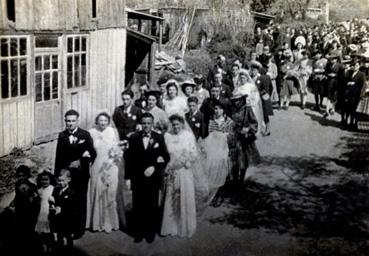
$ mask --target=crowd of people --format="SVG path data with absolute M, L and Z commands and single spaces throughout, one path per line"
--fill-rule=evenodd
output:
M 336 24 L 297 29 L 287 27 L 283 29 L 273 24 L 263 30 L 257 28 L 255 36 L 255 49 L 246 63 L 236 60 L 229 65 L 223 55 L 218 56 L 214 65 L 207 74 L 196 74 L 183 82 L 170 73 L 163 74 L 157 82 L 158 90 L 152 90 L 148 83 L 139 84 L 137 96 L 131 89 L 124 90 L 121 95 L 123 104 L 117 107 L 112 114 L 102 111 L 96 116 L 95 127 L 87 131 L 78 126 L 79 114 L 75 109 L 65 112 L 65 130 L 58 135 L 54 172 L 41 171 L 36 181 L 30 180 L 31 172 L 28 166 L 22 165 L 17 168 L 16 197 L 8 209 L 14 213 L 18 241 L 33 247 L 38 242 L 44 252 L 73 246 L 73 240 L 80 238 L 86 230 L 108 232 L 123 229 L 133 236 L 136 243 L 144 239 L 149 243 L 153 242 L 156 235 L 190 237 L 196 232 L 197 218 L 209 204 L 216 206 L 220 204 L 219 189 L 228 182 L 242 186 L 248 167 L 259 163 L 261 158 L 255 143 L 255 139 L 270 136 L 272 132 L 270 118 L 276 109 L 288 110 L 291 96 L 300 93 L 301 109 L 306 108 L 308 92 L 315 95 L 315 110 L 321 112 L 325 118 L 339 110 L 342 116 L 342 128 L 357 129 L 358 121 L 365 121 L 369 114 L 369 61 L 368 24 L 360 26 L 356 19 L 348 26 Z M 132 218 L 127 218 L 127 193 L 132 190 Z M 325 97 L 327 102 L 324 109 L 323 102 Z M 24 250 L 27 246 L 18 249 Z
M 337 112 L 341 113 L 341 128 L 351 130 L 368 129 L 367 121 L 369 116 L 368 102 L 369 56 L 369 26 L 368 21 L 353 19 L 353 20 L 335 24 L 323 24 L 318 26 L 294 28 L 286 27 L 282 28 L 277 24 L 271 24 L 263 30 L 259 26 L 255 33 L 255 50 L 251 54 L 250 62 L 244 65 L 255 64 L 261 66 L 272 81 L 273 86 L 272 101 L 279 104 L 279 109 L 288 109 L 292 95 L 300 94 L 301 108 L 305 109 L 308 92 L 314 93 L 315 103 L 314 110 L 320 112 L 325 119 Z M 326 99 L 324 107 L 324 99 Z

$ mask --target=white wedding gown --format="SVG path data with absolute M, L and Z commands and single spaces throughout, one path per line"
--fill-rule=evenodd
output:
M 89 131 L 93 140 L 95 149 L 97 153 L 97 156 L 93 164 L 90 169 L 90 178 L 87 197 L 87 209 L 86 228 L 90 228 L 95 231 L 104 231 L 108 232 L 119 229 L 119 221 L 117 205 L 118 173 L 119 171 L 118 166 L 112 163 L 112 159 L 109 159 L 109 150 L 118 143 L 118 136 L 115 130 L 111 127 L 107 127 L 104 131 L 100 131 L 94 128 Z
M 198 160 L 198 152 L 195 138 L 193 134 L 187 130 L 183 130 L 178 134 L 165 133 L 165 141 L 171 158 L 166 169 L 164 200 L 164 209 L 161 230 L 161 235 L 168 235 L 184 237 L 190 237 L 195 233 L 196 227 L 196 213 L 195 192 L 194 177 L 193 172 Z

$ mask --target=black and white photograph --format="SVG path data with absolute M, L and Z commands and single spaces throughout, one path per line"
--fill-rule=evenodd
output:
M 75 256 L 369 256 L 369 0 L 0 0 L 0 255 Z

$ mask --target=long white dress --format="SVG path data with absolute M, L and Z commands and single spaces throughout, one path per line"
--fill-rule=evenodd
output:
M 35 231 L 41 233 L 50 233 L 49 212 L 49 200 L 52 196 L 54 186 L 50 185 L 48 187 L 44 188 L 39 188 L 38 191 L 41 201 L 40 210 L 35 228 Z
M 90 228 L 95 231 L 104 231 L 108 232 L 119 229 L 119 222 L 116 197 L 117 197 L 118 179 L 118 166 L 114 163 L 113 159 L 109 157 L 109 151 L 118 144 L 118 136 L 116 131 L 111 127 L 107 127 L 104 131 L 100 131 L 94 128 L 89 131 L 94 142 L 94 146 L 97 153 L 97 156 L 90 170 L 90 178 L 87 197 L 87 211 L 86 228 Z
M 239 94 L 239 93 L 243 95 L 248 95 L 248 100 L 254 113 L 258 123 L 258 130 L 256 135 L 260 135 L 263 130 L 265 126 L 263 112 L 262 103 L 259 91 L 255 84 L 253 83 L 245 83 L 233 91 L 233 95 Z
M 198 160 L 198 152 L 195 138 L 193 134 L 187 130 L 183 130 L 178 134 L 165 133 L 165 141 L 171 158 L 165 172 L 165 182 L 164 205 L 163 217 L 161 229 L 161 234 L 184 237 L 190 237 L 195 233 L 196 227 L 196 210 L 194 181 L 193 170 L 195 167 Z M 186 169 L 186 165 L 191 167 Z

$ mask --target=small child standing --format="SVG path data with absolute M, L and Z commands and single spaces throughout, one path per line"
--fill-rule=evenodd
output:
M 77 209 L 75 192 L 69 187 L 71 180 L 71 174 L 69 170 L 63 169 L 59 172 L 57 179 L 57 185 L 54 189 L 52 196 L 49 201 L 50 207 L 50 221 L 51 229 L 57 236 L 57 244 L 59 248 L 63 247 L 65 246 L 64 239 L 66 239 L 66 244 L 69 248 L 73 247 L 73 234 L 75 231 L 75 220 L 78 219 L 78 213 Z
M 36 185 L 29 181 L 30 176 L 30 168 L 24 165 L 20 165 L 16 170 L 15 198 L 11 204 L 10 209 L 14 209 L 15 224 L 16 240 L 16 244 L 22 245 L 15 247 L 16 255 L 23 255 L 21 254 L 32 252 L 31 254 L 37 253 L 39 250 L 39 245 L 37 242 L 37 235 L 35 231 L 35 227 L 40 207 L 40 200 L 37 191 Z
M 43 250 L 45 252 L 50 252 L 52 248 L 53 237 L 50 229 L 49 216 L 49 200 L 51 199 L 54 188 L 51 184 L 53 179 L 53 175 L 48 171 L 44 171 L 38 175 L 37 179 L 38 189 L 38 193 L 41 200 L 41 206 L 36 225 L 35 230 L 40 236 L 42 244 Z

